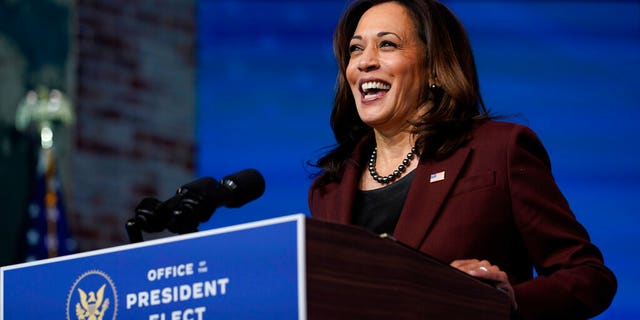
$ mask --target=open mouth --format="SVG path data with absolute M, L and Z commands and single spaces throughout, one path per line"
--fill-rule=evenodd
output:
M 367 81 L 361 82 L 360 86 L 360 90 L 365 100 L 373 100 L 383 96 L 390 90 L 391 86 L 390 84 L 379 80 L 373 81 Z

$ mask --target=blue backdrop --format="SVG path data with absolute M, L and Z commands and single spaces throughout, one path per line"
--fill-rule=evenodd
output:
M 640 75 L 640 3 L 636 1 L 587 1 L 583 2 L 521 1 L 446 1 L 467 28 L 475 51 L 483 94 L 487 105 L 495 114 L 520 114 L 512 120 L 528 125 L 540 135 L 552 158 L 554 175 L 578 218 L 589 230 L 593 240 L 603 251 L 607 263 L 618 276 L 619 290 L 611 308 L 597 319 L 640 319 L 640 310 L 634 306 L 640 278 L 636 269 L 640 239 L 634 227 L 639 224 L 637 197 L 640 193 L 640 144 L 637 123 L 640 118 L 640 89 L 636 78 Z M 198 5 L 198 175 L 220 177 L 252 166 L 262 172 L 267 182 L 267 190 L 261 198 L 239 209 L 219 209 L 203 229 L 301 212 L 308 213 L 306 197 L 310 183 L 304 162 L 317 159 L 333 142 L 328 120 L 333 97 L 336 69 L 332 54 L 331 41 L 334 26 L 346 5 L 344 1 L 247 1 L 199 0 Z

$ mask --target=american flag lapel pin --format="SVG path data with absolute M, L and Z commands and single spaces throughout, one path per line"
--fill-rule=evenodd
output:
M 429 182 L 432 183 L 444 180 L 445 178 L 445 171 L 440 171 L 442 172 L 432 173 L 430 176 Z

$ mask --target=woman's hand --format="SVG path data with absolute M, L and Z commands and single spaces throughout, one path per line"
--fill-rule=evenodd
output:
M 513 310 L 517 310 L 517 305 L 513 289 L 505 272 L 500 270 L 498 266 L 493 265 L 486 260 L 468 259 L 463 260 L 455 260 L 450 265 L 474 277 L 490 280 L 496 282 L 495 286 L 509 295 L 511 299 Z

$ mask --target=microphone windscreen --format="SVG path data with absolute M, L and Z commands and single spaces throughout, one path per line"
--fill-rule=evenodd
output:
M 191 193 L 189 192 L 207 193 L 211 191 L 211 190 L 215 190 L 219 183 L 214 179 L 210 177 L 204 177 L 188 183 L 182 186 L 178 190 L 177 194 Z
M 231 208 L 237 208 L 247 203 L 260 197 L 265 192 L 265 181 L 262 175 L 256 169 L 247 169 L 242 171 L 232 174 L 223 178 L 221 183 L 225 187 L 231 190 L 231 195 L 225 203 L 225 206 Z

